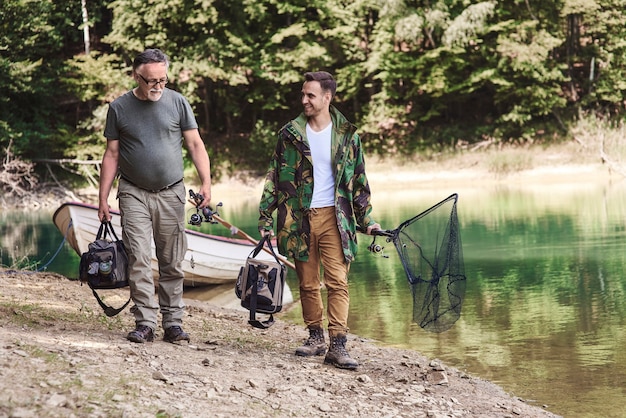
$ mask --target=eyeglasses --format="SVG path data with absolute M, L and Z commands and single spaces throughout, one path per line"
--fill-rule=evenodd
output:
M 163 79 L 153 80 L 148 80 L 141 75 L 142 74 L 137 73 L 137 74 L 146 84 L 147 85 L 152 88 L 157 87 L 157 85 L 162 85 L 164 86 L 168 84 L 169 80 L 170 79 L 166 76 L 167 77 Z

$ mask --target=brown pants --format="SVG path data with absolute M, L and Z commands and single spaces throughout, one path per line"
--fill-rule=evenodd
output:
M 320 262 L 323 269 L 323 280 L 327 290 L 328 297 L 327 303 L 328 329 L 330 337 L 340 333 L 347 333 L 349 329 L 347 323 L 349 307 L 349 297 L 347 277 L 350 265 L 345 262 L 340 236 L 337 225 L 334 207 L 311 209 L 309 216 L 311 228 L 311 237 L 309 251 L 309 259 L 305 262 L 296 260 L 295 264 L 300 286 L 300 297 L 305 325 L 323 327 L 323 302 L 321 293 Z

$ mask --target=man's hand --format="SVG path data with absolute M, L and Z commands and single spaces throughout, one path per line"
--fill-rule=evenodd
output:
M 211 187 L 209 186 L 202 186 L 197 195 L 201 195 L 199 196 L 202 197 L 202 201 L 198 204 L 197 208 L 202 209 L 208 207 L 210 203 L 211 199 Z
M 105 222 L 110 221 L 112 217 L 110 214 L 110 208 L 108 204 L 107 203 L 103 204 L 101 203 L 99 206 L 98 213 L 98 217 L 101 222 Z
M 203 209 L 209 206 L 211 200 L 210 191 L 210 187 L 204 190 L 208 190 L 208 196 L 201 192 L 195 193 L 190 188 L 189 193 L 191 198 L 190 203 L 192 203 L 199 209 Z
M 381 230 L 381 226 L 377 223 L 374 224 L 369 226 L 368 225 L 366 232 L 367 235 L 372 235 L 372 232 L 376 230 Z

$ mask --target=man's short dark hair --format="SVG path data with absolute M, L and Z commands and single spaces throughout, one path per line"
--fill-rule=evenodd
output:
M 326 91 L 330 92 L 332 97 L 334 97 L 337 89 L 337 84 L 335 80 L 331 74 L 327 72 L 323 71 L 319 71 L 315 72 L 308 72 L 304 74 L 305 81 L 319 81 L 322 91 Z
M 137 55 L 133 62 L 133 70 L 135 70 L 140 66 L 144 64 L 153 63 L 165 63 L 167 69 L 169 66 L 169 61 L 167 55 L 159 49 L 147 49 L 138 55 Z

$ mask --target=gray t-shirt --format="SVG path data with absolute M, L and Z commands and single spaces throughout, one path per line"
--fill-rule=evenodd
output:
M 109 107 L 104 135 L 109 140 L 119 140 L 119 169 L 122 177 L 139 187 L 149 190 L 158 190 L 183 179 L 182 132 L 198 128 L 192 108 L 184 96 L 173 90 L 165 88 L 162 97 L 156 102 L 140 100 L 130 91 L 113 101 Z

